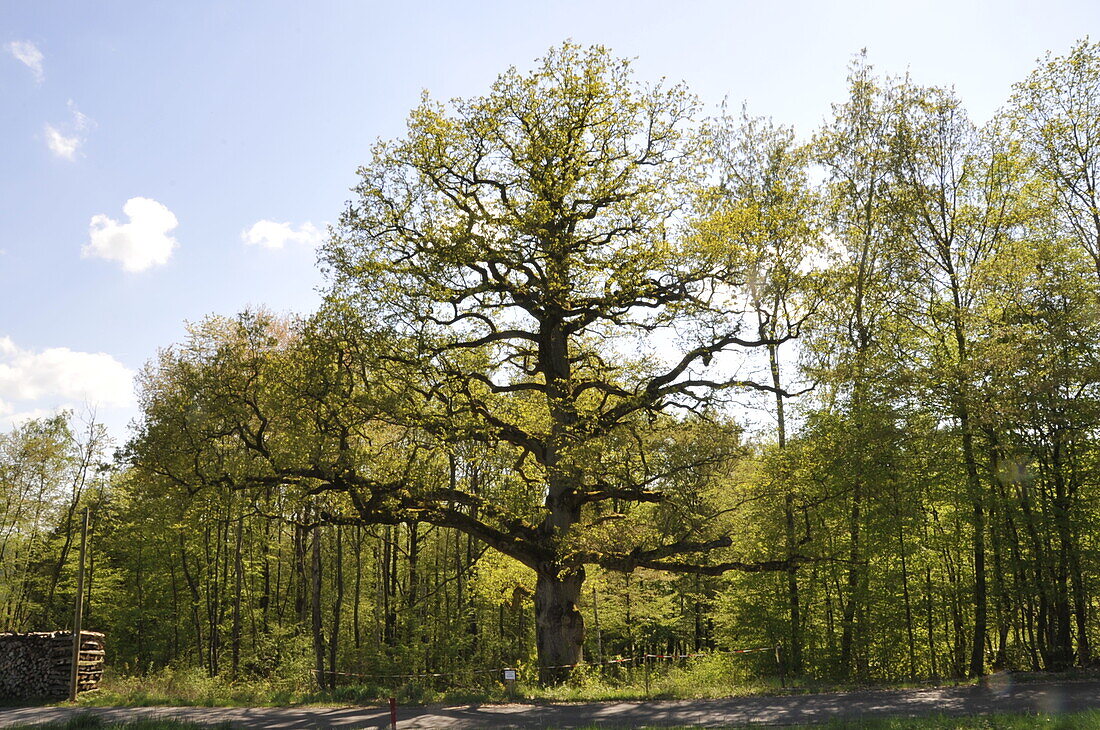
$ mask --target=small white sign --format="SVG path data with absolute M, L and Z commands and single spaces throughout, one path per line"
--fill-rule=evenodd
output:
M 515 669 L 503 669 L 503 680 L 507 682 L 516 681 L 517 677 L 517 673 Z

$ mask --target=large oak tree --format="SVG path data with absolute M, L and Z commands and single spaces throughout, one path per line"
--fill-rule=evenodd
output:
M 754 310 L 749 282 L 762 287 L 759 254 L 698 220 L 713 207 L 715 185 L 720 185 L 698 131 L 696 102 L 681 86 L 644 86 L 603 49 L 566 45 L 552 50 L 532 73 L 505 72 L 485 96 L 441 105 L 426 99 L 410 116 L 405 138 L 379 144 L 321 261 L 330 282 L 324 308 L 309 320 L 284 324 L 264 314 L 213 320 L 194 328 L 190 343 L 165 353 L 144 379 L 146 421 L 132 448 L 135 463 L 148 475 L 190 488 L 204 483 L 283 492 L 310 501 L 309 520 L 364 524 L 426 523 L 462 531 L 534 570 L 538 656 L 543 680 L 559 678 L 582 659 L 583 621 L 579 607 L 587 564 L 627 572 L 642 568 L 714 575 L 727 571 L 791 570 L 798 556 L 734 552 L 734 498 L 723 487 L 723 474 L 741 452 L 737 430 L 722 413 L 723 401 L 747 389 L 784 394 L 777 382 L 755 383 L 739 372 L 736 351 L 773 348 L 797 335 L 799 323 L 790 309 Z M 478 460 L 512 465 L 491 490 L 454 465 Z
M 500 516 L 495 522 L 469 491 L 432 504 L 423 517 L 468 530 L 535 571 L 539 661 L 545 678 L 581 659 L 583 628 L 579 604 L 586 563 L 626 571 L 641 567 L 716 574 L 726 570 L 788 569 L 792 557 L 772 560 L 713 554 L 733 543 L 718 521 L 698 513 L 674 534 L 651 529 L 686 478 L 701 480 L 728 454 L 713 435 L 680 452 L 670 447 L 669 423 L 698 430 L 723 396 L 748 388 L 775 391 L 777 385 L 749 382 L 731 367 L 730 350 L 778 345 L 798 331 L 788 322 L 761 329 L 744 314 L 751 257 L 739 248 L 715 241 L 690 221 L 708 176 L 706 154 L 695 131 L 697 103 L 681 86 L 646 86 L 633 79 L 628 62 L 614 59 L 603 49 L 565 45 L 552 50 L 529 75 L 512 69 L 500 76 L 487 95 L 442 105 L 427 99 L 409 117 L 407 137 L 378 145 L 335 236 L 321 255 L 331 282 L 330 301 L 393 333 L 396 343 L 374 360 L 374 375 L 400 384 L 406 408 L 397 420 L 442 442 L 469 440 L 505 445 L 516 452 L 515 470 L 540 502 L 537 513 Z M 608 519 L 619 519 L 617 530 L 607 533 Z

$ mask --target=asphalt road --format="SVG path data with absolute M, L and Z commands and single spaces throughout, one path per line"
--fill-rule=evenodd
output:
M 679 701 L 613 702 L 541 705 L 481 705 L 410 707 L 398 709 L 400 730 L 500 728 L 573 728 L 594 726 L 616 728 L 678 726 L 781 725 L 822 722 L 834 718 L 911 717 L 935 714 L 962 715 L 997 713 L 1055 713 L 1100 708 L 1100 680 L 1014 683 L 1007 678 L 993 678 L 984 686 L 935 688 L 912 690 L 882 690 Z M 310 728 L 388 728 L 389 709 L 373 707 L 305 708 L 238 708 L 166 707 L 116 708 L 26 707 L 0 709 L 0 727 L 40 724 L 59 721 L 89 711 L 110 720 L 162 717 L 213 725 L 229 722 L 235 727 L 263 730 L 294 730 Z

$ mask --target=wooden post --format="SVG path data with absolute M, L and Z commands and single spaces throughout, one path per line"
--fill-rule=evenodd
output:
M 650 658 L 648 648 L 644 649 L 644 670 L 645 692 L 646 698 L 649 699 L 650 693 L 650 664 L 649 662 Z
M 397 706 L 396 697 L 389 697 L 390 721 L 390 726 L 391 730 L 397 730 Z
M 82 647 L 82 626 L 84 575 L 90 508 L 85 506 L 83 522 L 77 579 L 76 599 L 74 616 L 72 658 L 69 700 L 75 702 L 77 698 L 78 690 L 80 659 L 80 651 Z

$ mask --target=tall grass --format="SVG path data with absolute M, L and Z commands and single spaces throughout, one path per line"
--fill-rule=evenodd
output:
M 518 667 L 520 679 L 510 692 L 495 673 L 472 672 L 439 678 L 391 679 L 377 678 L 340 684 L 333 690 L 319 691 L 309 667 L 287 667 L 269 677 L 231 679 L 224 675 L 210 678 L 202 669 L 170 667 L 145 674 L 107 673 L 98 692 L 81 695 L 80 704 L 92 706 L 144 706 L 163 705 L 194 706 L 383 705 L 389 697 L 395 697 L 403 704 L 447 704 L 519 702 L 572 702 L 659 699 L 690 699 L 852 689 L 859 686 L 801 680 L 781 684 L 776 677 L 761 677 L 737 657 L 716 652 L 686 661 L 645 665 L 580 666 L 567 683 L 546 687 L 537 684 L 537 669 L 532 665 Z
M 309 677 L 293 675 L 276 678 L 231 680 L 224 676 L 209 677 L 202 669 L 190 667 L 180 668 L 169 666 L 158 671 L 140 675 L 128 675 L 110 671 L 106 672 L 98 691 L 79 695 L 78 704 L 93 706 L 120 706 L 186 705 L 205 706 L 269 706 L 299 704 L 311 691 Z
M 495 674 L 480 673 L 458 674 L 446 678 L 382 679 L 339 685 L 333 690 L 319 691 L 309 670 L 286 672 L 276 677 L 232 680 L 224 676 L 210 677 L 201 669 L 170 667 L 142 675 L 107 672 L 98 692 L 82 695 L 79 703 L 92 706 L 130 705 L 269 706 L 312 704 L 383 704 L 391 695 L 406 704 L 532 701 L 536 702 L 665 699 L 684 699 L 759 694 L 781 690 L 778 680 L 756 677 L 734 658 L 718 653 L 693 659 L 683 664 L 665 663 L 648 666 L 579 667 L 567 683 L 543 688 L 536 682 L 537 670 L 534 666 L 520 666 L 520 680 L 510 692 Z

